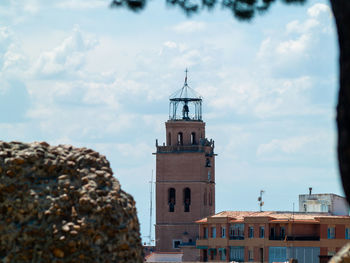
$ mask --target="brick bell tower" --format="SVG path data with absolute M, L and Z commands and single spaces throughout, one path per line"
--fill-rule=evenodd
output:
M 156 239 L 156 250 L 162 252 L 177 252 L 182 248 L 188 246 L 194 246 L 199 234 L 198 226 L 193 222 L 199 219 L 215 214 L 215 164 L 214 141 L 206 139 L 205 134 L 205 123 L 202 119 L 202 97 L 187 85 L 187 69 L 184 85 L 181 89 L 170 96 L 169 113 L 169 120 L 165 123 L 166 129 L 166 143 L 161 146 L 156 142 L 156 221 L 155 229 Z

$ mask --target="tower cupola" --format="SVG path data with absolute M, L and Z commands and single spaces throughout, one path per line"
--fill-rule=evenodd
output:
M 187 75 L 188 71 L 186 68 L 186 74 L 184 84 L 182 88 L 174 93 L 170 96 L 169 113 L 169 120 L 193 121 L 202 121 L 202 99 L 201 95 L 191 88 L 189 86 L 187 82 Z

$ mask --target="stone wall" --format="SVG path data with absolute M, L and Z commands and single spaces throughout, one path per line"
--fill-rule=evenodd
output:
M 113 177 L 113 173 L 106 158 L 93 150 L 84 148 L 75 148 L 69 145 L 49 146 L 46 142 L 26 144 L 17 142 L 8 143 L 0 141 L 0 262 L 143 262 L 139 225 L 136 213 L 135 203 L 132 197 L 121 190 L 118 180 Z

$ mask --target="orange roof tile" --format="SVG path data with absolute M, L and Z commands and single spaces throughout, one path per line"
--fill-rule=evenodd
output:
M 231 222 L 244 222 L 244 219 L 248 217 L 268 217 L 270 222 L 286 222 L 290 220 L 296 221 L 302 223 L 309 223 L 316 222 L 320 220 L 320 218 L 350 218 L 350 216 L 339 216 L 331 215 L 327 213 L 313 213 L 295 212 L 273 211 L 265 211 L 261 212 L 255 211 L 223 211 L 209 217 L 212 218 L 229 217 Z M 207 222 L 208 217 L 195 221 L 198 223 L 203 223 Z

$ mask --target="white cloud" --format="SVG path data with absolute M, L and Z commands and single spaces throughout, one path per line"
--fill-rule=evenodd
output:
M 313 137 L 302 136 L 298 137 L 294 137 L 285 139 L 274 139 L 268 143 L 259 145 L 258 149 L 257 150 L 257 155 L 259 156 L 263 156 L 266 154 L 270 154 L 278 152 L 280 153 L 291 154 L 297 153 L 299 151 L 307 144 L 312 142 L 316 139 Z
M 325 36 L 334 33 L 333 22 L 332 18 L 328 15 L 330 11 L 327 5 L 316 3 L 308 9 L 306 19 L 302 20 L 294 20 L 286 24 L 285 31 L 283 32 L 269 32 L 268 36 L 262 41 L 259 50 L 257 54 L 257 58 L 261 66 L 277 74 L 282 74 L 280 73 L 291 75 L 297 70 L 307 70 L 307 68 L 317 68 L 317 64 L 314 60 L 323 58 L 325 56 L 324 51 L 318 43 L 322 43 Z M 325 16 L 322 14 L 328 14 Z
M 9 50 L 4 55 L 4 56 L 3 70 L 8 70 L 12 67 L 14 67 L 21 68 L 23 64 L 26 60 L 24 56 L 23 55 Z
M 257 73 L 251 74 L 244 73 L 238 69 L 234 71 L 238 74 L 234 79 L 224 80 L 218 82 L 217 86 L 212 88 L 210 92 L 209 101 L 210 106 L 218 110 L 232 109 L 236 114 L 243 115 L 254 116 L 260 118 L 267 118 L 272 117 L 294 115 L 304 115 L 323 114 L 315 106 L 315 108 L 309 103 L 308 92 L 313 87 L 312 79 L 307 76 L 302 76 L 298 78 L 287 78 L 275 79 L 270 76 L 262 75 Z
M 8 27 L 6 27 L 2 26 L 4 27 L 0 27 L 0 68 L 2 67 L 6 60 L 5 56 L 13 40 L 13 34 Z
M 177 44 L 175 42 L 171 41 L 167 41 L 163 43 L 164 46 L 168 48 L 176 48 L 177 46 Z
M 202 22 L 194 21 L 186 21 L 176 25 L 172 28 L 175 32 L 180 33 L 187 33 L 185 34 L 191 33 L 200 32 L 205 30 L 207 26 L 206 23 Z
M 321 3 L 317 3 L 315 4 L 309 8 L 308 8 L 307 12 L 309 16 L 317 18 L 321 13 L 327 13 L 328 15 L 332 15 L 332 13 L 329 7 L 329 6 L 326 5 Z
M 300 20 L 296 20 L 289 22 L 286 26 L 286 32 L 288 35 L 293 33 L 304 34 L 302 33 L 307 33 L 314 28 L 320 25 L 320 22 L 317 20 L 313 18 L 309 18 L 304 22 L 298 21 Z
M 81 69 L 85 62 L 86 52 L 92 49 L 97 43 L 96 39 L 85 35 L 86 34 L 82 33 L 78 26 L 75 26 L 71 35 L 64 40 L 59 46 L 50 51 L 43 52 L 38 59 L 34 67 L 34 71 L 37 75 L 46 76 L 51 76 L 60 75 L 66 73 L 68 74 L 73 73 Z
M 2 50 L 5 45 L 7 46 L 8 45 L 11 34 L 12 34 L 8 27 L 3 26 L 1 27 L 0 28 L 0 45 Z
M 105 0 L 92 0 L 88 1 L 82 0 L 70 0 L 68 1 L 61 1 L 55 5 L 57 8 L 68 9 L 75 9 L 73 10 L 86 9 L 104 8 L 108 7 L 109 2 Z
M 298 38 L 297 39 L 289 40 L 282 42 L 277 46 L 277 53 L 284 55 L 297 54 L 299 54 L 305 51 L 305 50 L 309 45 L 310 40 L 311 40 L 310 35 L 309 35 L 303 34 L 305 35 L 302 35 Z
M 42 11 L 42 5 L 47 1 L 39 0 L 29 0 L 19 1 L 11 0 L 9 1 L 0 1 L 0 16 L 5 23 L 5 24 L 9 25 L 13 24 L 17 25 L 22 23 L 26 21 L 32 17 L 37 15 L 38 14 Z
M 150 145 L 145 143 L 129 144 L 131 143 L 119 143 L 121 144 L 116 144 L 116 149 L 120 152 L 122 156 L 130 158 L 140 158 L 145 157 L 150 155 L 154 149 L 153 147 L 150 147 Z
M 29 14 L 33 15 L 37 14 L 40 10 L 40 5 L 38 1 L 38 0 L 28 0 L 23 3 L 20 4 L 23 4 L 23 7 L 22 7 L 25 13 L 29 13 Z
M 327 142 L 331 139 L 330 134 L 321 131 L 317 133 L 310 135 L 304 135 L 294 136 L 282 139 L 273 139 L 269 142 L 260 144 L 257 149 L 256 153 L 258 157 L 264 160 L 281 160 L 287 158 L 299 159 L 306 155 L 310 158 L 314 156 L 322 156 L 323 159 L 325 155 L 326 157 L 333 153 L 331 148 L 323 152 L 319 150 L 319 146 L 323 143 Z

